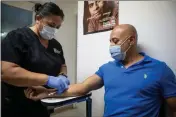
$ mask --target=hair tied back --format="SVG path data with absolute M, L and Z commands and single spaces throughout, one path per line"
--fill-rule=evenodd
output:
M 38 3 L 36 3 L 34 7 L 35 7 L 35 11 L 36 13 L 40 11 L 43 7 L 42 4 Z

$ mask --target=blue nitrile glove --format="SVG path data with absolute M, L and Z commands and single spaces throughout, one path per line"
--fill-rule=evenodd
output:
M 61 94 L 62 93 L 67 89 L 68 89 L 68 85 L 70 85 L 70 80 L 69 82 L 68 78 L 64 77 L 66 76 L 60 75 L 56 77 L 52 76 L 50 76 L 49 75 L 48 80 L 46 85 L 52 88 L 56 88 L 57 90 L 57 94 Z

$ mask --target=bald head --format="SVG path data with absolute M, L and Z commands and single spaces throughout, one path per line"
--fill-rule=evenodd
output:
M 136 51 L 137 49 L 137 32 L 134 26 L 133 26 L 129 24 L 122 24 L 120 25 L 119 25 L 115 27 L 114 28 L 111 33 L 110 38 L 110 44 L 111 46 L 116 45 L 121 45 L 121 48 L 124 53 L 126 51 L 129 50 L 128 52 L 132 51 Z
M 137 39 L 137 33 L 136 29 L 133 25 L 127 24 L 120 24 L 122 25 L 118 25 L 115 27 L 114 28 L 111 33 L 111 37 L 109 38 L 114 39 L 116 39 L 118 41 L 122 41 L 129 37 L 133 38 L 135 42 Z
M 116 33 L 117 35 L 124 36 L 129 36 L 127 35 L 132 36 L 136 36 L 137 34 L 137 32 L 134 26 L 129 24 L 122 24 L 120 25 L 119 25 L 115 27 L 114 28 L 112 32 L 112 33 Z

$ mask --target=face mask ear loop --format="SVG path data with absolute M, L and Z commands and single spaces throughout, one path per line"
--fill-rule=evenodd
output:
M 131 37 L 129 36 L 124 40 L 126 41 L 123 41 L 121 45 L 119 46 L 121 46 Z
M 126 53 L 131 47 L 131 43 L 130 45 L 124 53 Z
M 120 46 L 121 47 L 131 36 L 128 36 L 125 40 Z M 130 45 L 126 51 L 123 53 L 125 53 L 130 49 L 131 45 Z

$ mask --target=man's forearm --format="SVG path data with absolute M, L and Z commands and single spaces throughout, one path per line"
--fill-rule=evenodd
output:
M 3 81 L 9 84 L 17 86 L 26 87 L 41 85 L 45 85 L 48 79 L 48 76 L 44 74 L 41 74 L 28 71 L 20 67 L 14 67 L 9 69 L 8 69 L 3 72 L 2 73 L 2 81 Z
M 89 91 L 88 87 L 87 89 L 86 86 L 82 83 L 78 84 L 74 84 L 69 86 L 68 90 L 67 90 L 60 96 L 78 96 L 87 94 Z
M 54 97 L 57 96 L 55 97 L 64 97 L 77 96 L 84 95 L 88 93 L 93 90 L 96 90 L 100 88 L 104 85 L 102 79 L 97 75 L 95 74 L 89 77 L 81 83 L 77 84 L 73 84 L 69 86 L 69 87 L 63 94 L 59 95 L 56 96 L 56 95 L 55 93 Z M 50 97 L 53 97 L 53 95 L 50 95 Z
M 68 97 L 79 96 L 87 94 L 89 92 L 89 88 L 88 90 L 81 82 L 80 84 L 76 84 L 70 85 L 68 89 L 63 93 L 60 95 L 54 94 L 53 96 L 52 94 L 47 97 Z

